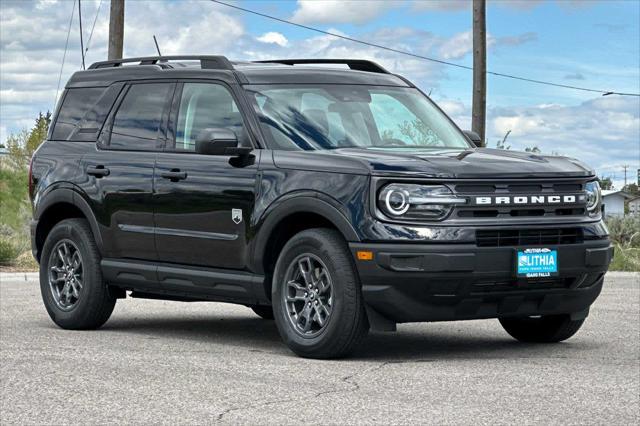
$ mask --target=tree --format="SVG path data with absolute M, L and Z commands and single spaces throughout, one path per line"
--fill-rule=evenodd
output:
M 30 130 L 23 130 L 9 136 L 6 142 L 8 153 L 7 159 L 9 167 L 15 170 L 25 169 L 28 165 L 32 155 L 35 151 L 46 138 L 51 121 L 51 112 L 43 113 L 41 111 L 35 121 L 34 127 Z
M 506 141 L 511 132 L 511 130 L 508 130 L 505 134 L 502 140 L 497 141 L 496 148 L 499 149 L 509 150 L 511 149 L 511 145 L 506 145 Z
M 634 196 L 636 196 L 640 195 L 640 189 L 637 184 L 632 183 L 623 187 L 623 191 Z
M 598 178 L 598 179 L 601 189 L 606 190 L 611 190 L 613 189 L 613 185 L 612 181 L 610 177 L 606 177 L 602 178 Z
M 437 134 L 421 120 L 416 119 L 410 122 L 406 120 L 398 126 L 401 134 L 411 139 L 416 145 L 427 146 L 437 146 L 440 140 Z

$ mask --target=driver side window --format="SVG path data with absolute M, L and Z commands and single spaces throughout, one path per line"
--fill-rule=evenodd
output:
M 175 150 L 195 152 L 195 143 L 199 133 L 208 128 L 224 128 L 234 131 L 239 140 L 243 138 L 243 124 L 241 114 L 230 92 L 223 85 L 207 83 L 184 83 L 179 105 L 176 128 L 175 143 Z

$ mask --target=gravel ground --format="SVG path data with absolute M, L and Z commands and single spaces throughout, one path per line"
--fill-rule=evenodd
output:
M 638 424 L 640 420 L 640 274 L 611 273 L 607 276 L 606 286 L 581 331 L 567 342 L 553 345 L 531 345 L 514 342 L 495 320 L 400 325 L 396 333 L 371 334 L 353 357 L 342 361 L 316 361 L 297 358 L 281 343 L 273 322 L 259 319 L 246 307 L 214 303 L 183 303 L 131 299 L 119 301 L 112 317 L 100 331 L 67 331 L 54 327 L 42 305 L 38 284 L 33 274 L 0 274 L 0 424 L 48 424 L 149 423 L 178 424 L 227 423 L 258 424 L 348 424 L 363 423 L 406 424 Z

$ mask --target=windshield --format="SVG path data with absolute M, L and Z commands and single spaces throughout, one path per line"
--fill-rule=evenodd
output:
M 349 85 L 286 85 L 246 86 L 247 90 L 253 100 L 264 132 L 270 140 L 272 149 L 289 150 L 325 150 L 341 148 L 408 149 L 450 148 L 465 149 L 471 146 L 459 129 L 425 96 L 414 88 Z

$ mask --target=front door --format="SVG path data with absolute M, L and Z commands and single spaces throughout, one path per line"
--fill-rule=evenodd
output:
M 195 154 L 195 139 L 201 131 L 208 128 L 226 128 L 234 131 L 242 144 L 250 144 L 240 112 L 228 87 L 222 84 L 198 82 L 188 82 L 178 85 L 172 108 L 168 137 L 164 151 L 158 154 L 156 166 L 154 199 L 156 244 L 159 260 L 164 262 L 221 268 L 242 269 L 246 266 L 249 223 L 254 205 L 260 150 L 253 150 L 254 155 L 245 161 L 227 156 L 203 155 Z

